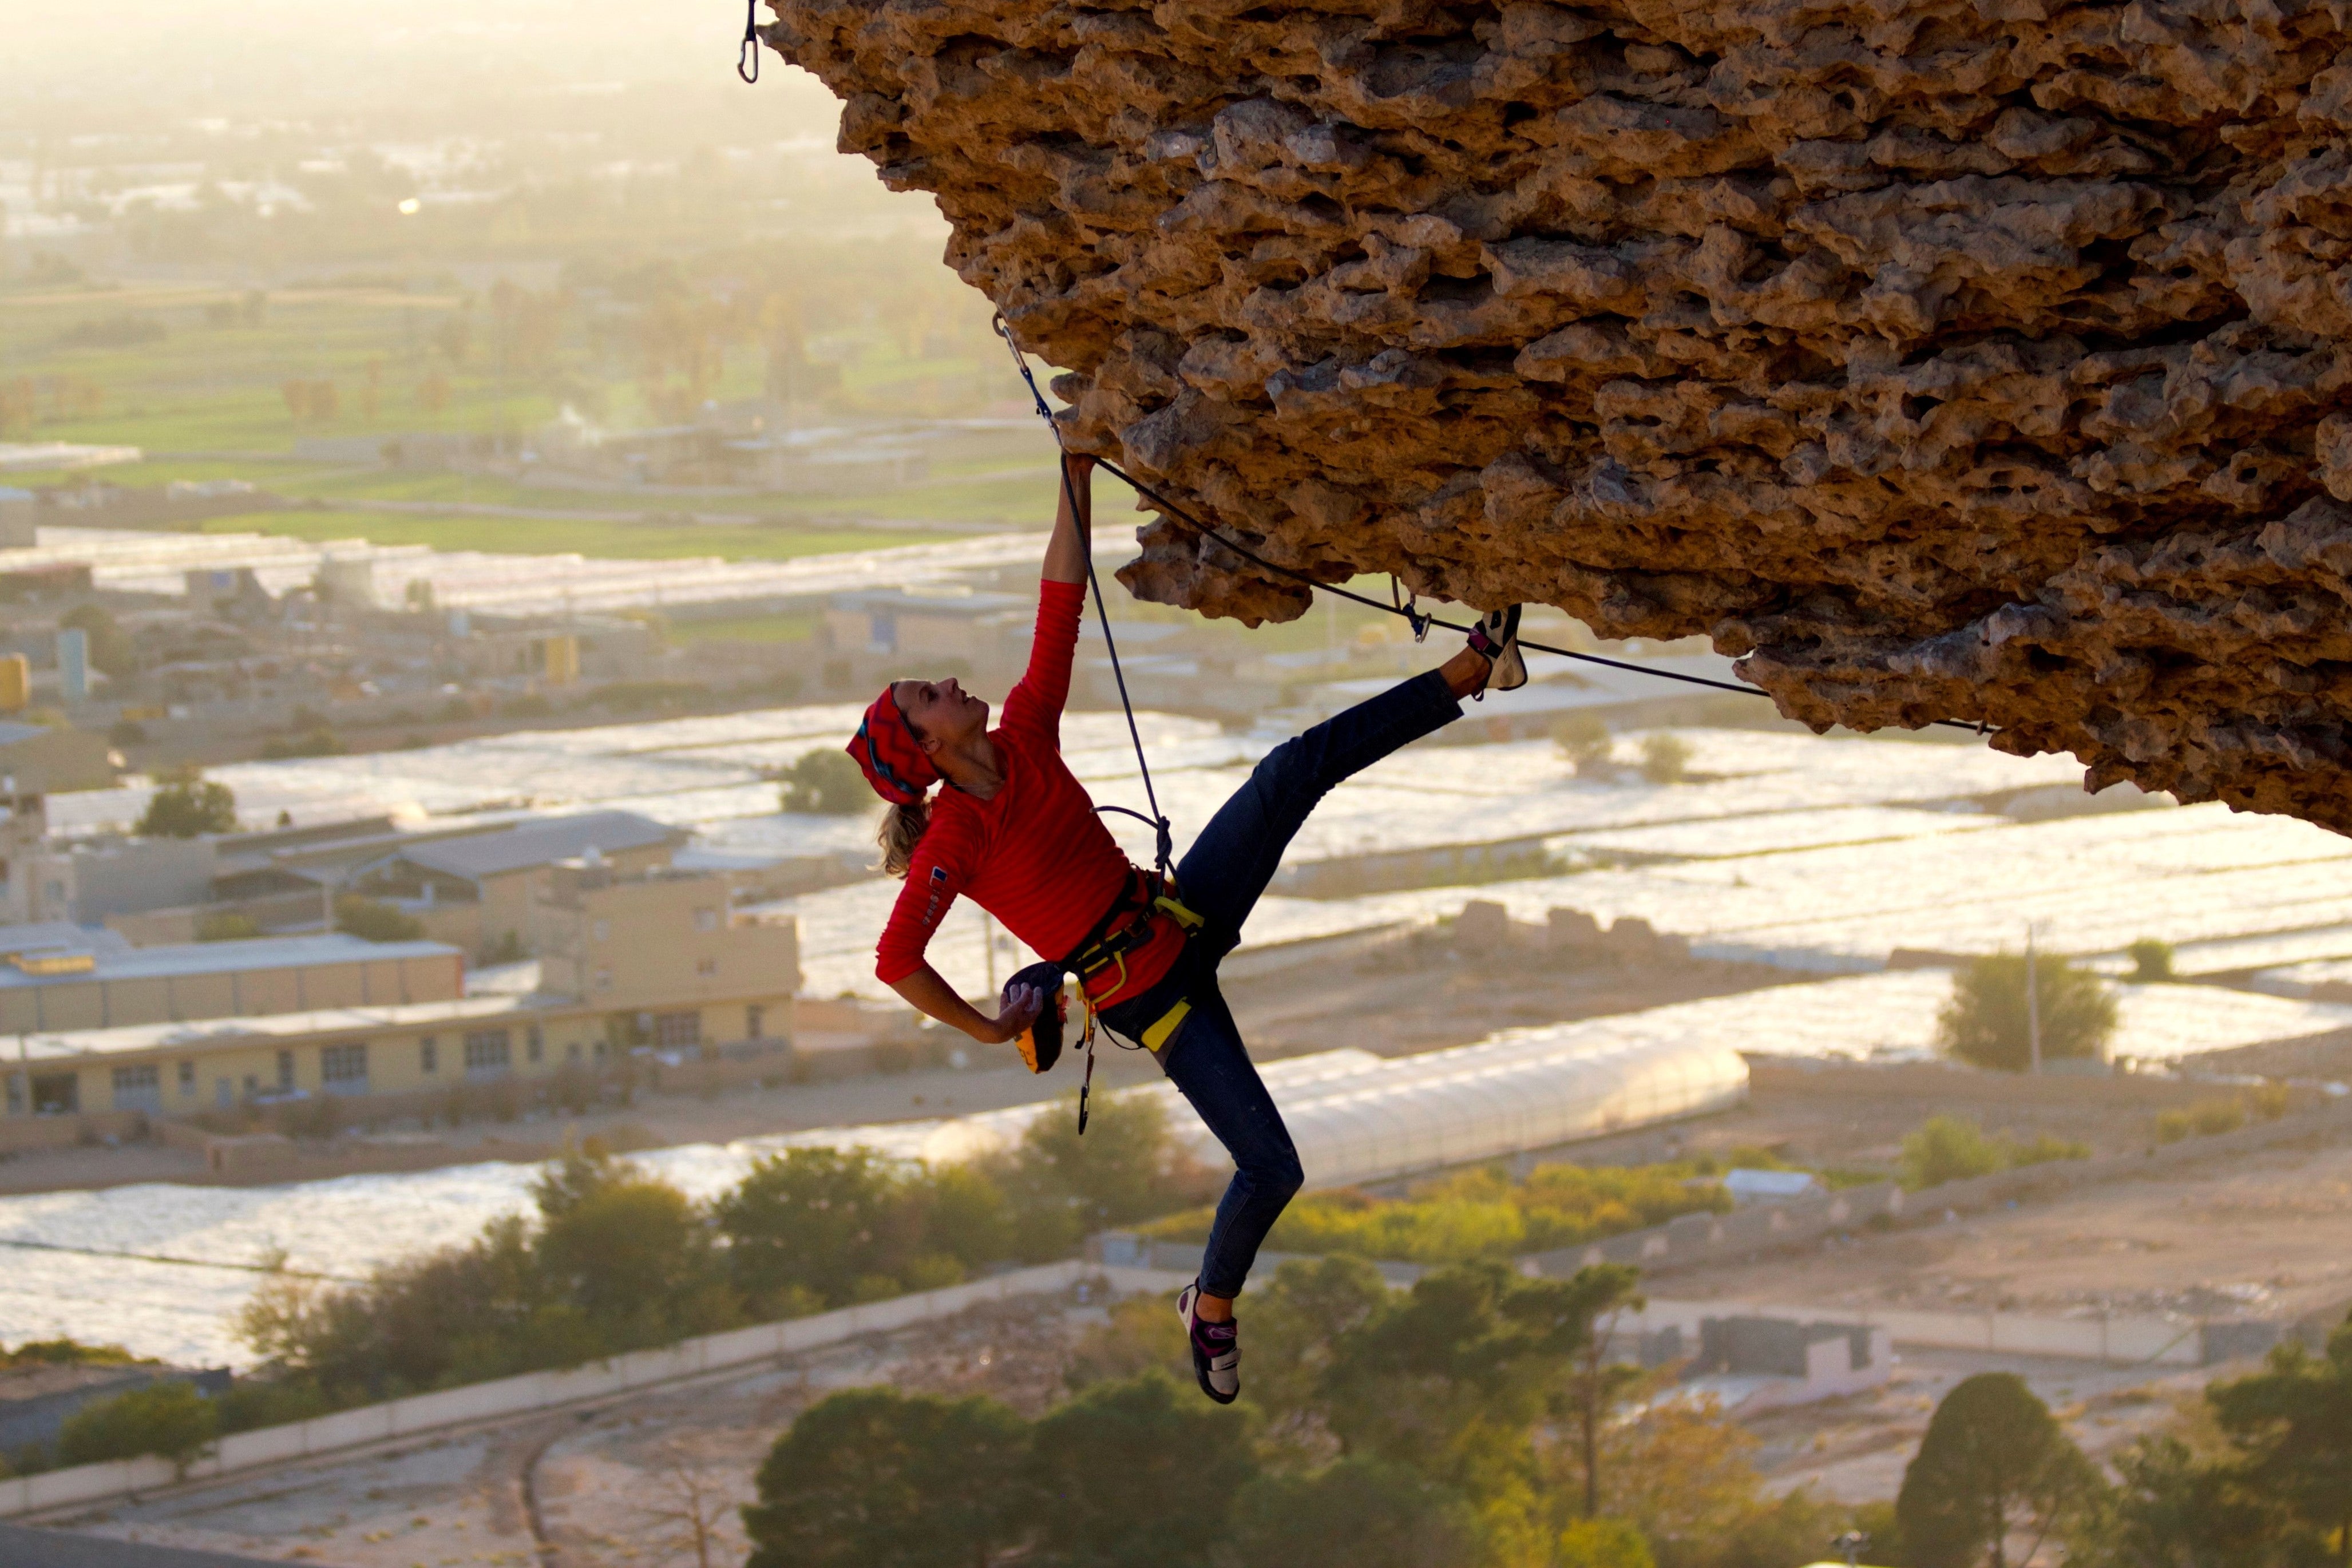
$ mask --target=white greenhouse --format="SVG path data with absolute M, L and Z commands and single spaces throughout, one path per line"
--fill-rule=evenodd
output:
M 1598 1037 L 1591 1026 L 1572 1024 L 1505 1032 L 1470 1046 L 1399 1058 L 1384 1058 L 1359 1050 L 1330 1051 L 1267 1064 L 1260 1070 L 1289 1128 L 1310 1186 L 1343 1185 L 1475 1162 L 1735 1106 L 1747 1097 L 1748 1068 L 1737 1051 L 1697 1034 L 1675 1040 Z M 950 1163 L 1006 1147 L 1040 1114 L 1067 1114 L 1067 1105 L 1050 1101 L 946 1121 L 890 1151 Z M 1224 1153 L 1196 1117 L 1164 1083 L 1140 1092 L 1165 1098 L 1174 1129 L 1205 1163 L 1221 1165 Z M 807 1141 L 879 1142 L 857 1129 L 802 1137 Z

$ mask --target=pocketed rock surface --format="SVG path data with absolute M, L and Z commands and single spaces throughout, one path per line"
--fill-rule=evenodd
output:
M 841 145 L 873 157 L 890 186 L 932 192 L 953 227 L 947 260 L 998 304 L 1021 344 L 1058 366 L 1071 444 L 1113 457 L 1270 560 L 1325 581 L 1390 572 L 1417 592 L 1478 605 L 1549 601 L 1612 637 L 1709 636 L 1793 717 L 1866 730 L 1952 718 L 1990 725 L 2002 750 L 2076 753 L 2094 789 L 2117 781 L 2351 828 L 2352 441 L 2352 21 L 2346 0 L 2197 0 L 2053 7 L 2042 0 L 1433 5 L 1413 1 L 774 0 L 768 41 L 845 98 Z M 1123 578 L 1142 597 L 1253 621 L 1297 616 L 1308 595 L 1162 514 Z

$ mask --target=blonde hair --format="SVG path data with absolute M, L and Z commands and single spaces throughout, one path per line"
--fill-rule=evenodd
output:
M 914 851 L 928 825 L 930 807 L 928 798 L 909 804 L 889 804 L 884 815 L 876 837 L 883 855 L 878 868 L 891 876 L 902 879 L 908 874 Z

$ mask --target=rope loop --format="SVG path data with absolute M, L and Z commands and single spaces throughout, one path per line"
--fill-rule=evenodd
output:
M 746 25 L 739 52 L 737 69 L 739 78 L 748 84 L 757 84 L 760 72 L 759 41 L 756 27 L 756 0 L 747 0 Z

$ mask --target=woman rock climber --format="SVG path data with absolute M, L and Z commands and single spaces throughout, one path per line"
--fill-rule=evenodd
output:
M 1212 819 L 1177 866 L 1174 889 L 1160 888 L 1121 852 L 1058 752 L 1058 733 L 1083 608 L 1089 542 L 1091 458 L 1072 456 L 1045 563 L 1029 667 L 992 730 L 989 706 L 952 680 L 894 680 L 871 705 L 848 749 L 889 808 L 880 833 L 885 868 L 906 881 L 878 944 L 877 975 L 919 1011 L 987 1044 L 1020 1041 L 1036 1071 L 1052 1064 L 1031 1042 L 1059 1031 L 1036 1026 L 1065 970 L 1076 973 L 1102 1026 L 1145 1046 L 1234 1161 L 1235 1172 L 1216 1211 L 1200 1276 L 1179 1300 L 1200 1384 L 1212 1400 L 1229 1404 L 1240 1390 L 1234 1303 L 1262 1241 L 1304 1178 L 1287 1130 L 1255 1068 L 1218 985 L 1217 971 L 1292 837 L 1317 803 L 1340 781 L 1460 716 L 1462 697 L 1524 683 L 1516 606 L 1487 615 L 1453 658 L 1276 746 Z M 954 900 L 967 894 L 1038 953 L 1070 957 L 1046 967 L 1051 985 L 1009 984 L 993 1018 L 970 1005 L 923 958 L 926 945 Z

